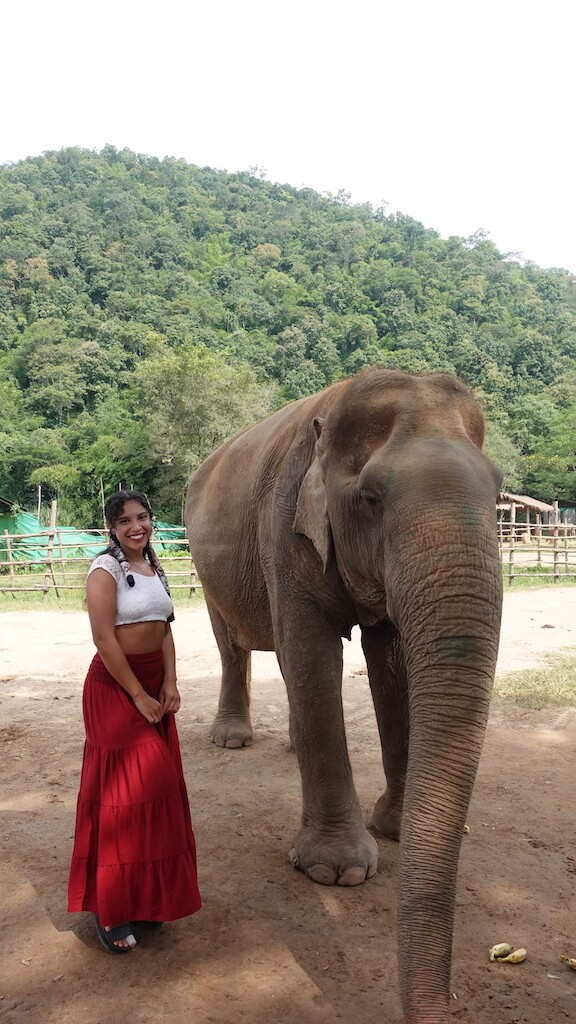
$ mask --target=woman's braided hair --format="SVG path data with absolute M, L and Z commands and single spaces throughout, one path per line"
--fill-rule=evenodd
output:
M 148 513 L 152 522 L 154 522 L 153 512 L 147 497 L 144 493 L 136 490 L 120 489 L 111 496 L 105 504 L 104 513 L 105 520 L 110 532 L 108 545 L 105 552 L 116 559 L 122 570 L 130 587 L 134 587 L 135 582 L 129 561 L 119 544 L 115 533 L 114 528 L 123 511 L 125 503 L 132 500 L 141 505 Z M 168 595 L 170 596 L 170 590 L 166 575 L 158 558 L 149 540 L 142 552 L 160 579 Z M 167 621 L 174 621 L 173 613 Z

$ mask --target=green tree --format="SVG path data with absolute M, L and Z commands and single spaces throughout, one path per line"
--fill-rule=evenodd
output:
M 244 364 L 231 366 L 221 355 L 210 352 L 205 346 L 183 345 L 180 349 L 146 361 L 136 371 L 136 382 L 141 393 L 145 419 L 150 435 L 152 451 L 161 464 L 172 466 L 183 487 L 187 477 L 214 448 L 241 427 L 262 417 L 270 410 L 271 392 L 257 383 L 253 370 Z
M 521 454 L 519 450 L 503 427 L 488 420 L 486 424 L 484 451 L 501 469 L 503 473 L 503 479 L 502 490 L 514 493 L 518 493 L 522 487 L 524 471 Z
M 568 408 L 556 411 L 548 424 L 546 435 L 534 441 L 532 451 L 523 458 L 525 478 L 528 486 L 536 493 L 549 500 L 560 499 L 576 502 L 576 402 Z
M 454 371 L 476 389 L 490 422 L 501 432 L 493 441 L 510 481 L 523 476 L 522 487 L 571 490 L 571 449 L 563 424 L 570 421 L 576 386 L 576 291 L 573 277 L 560 270 L 545 270 L 500 253 L 485 233 L 445 240 L 410 217 L 351 202 L 344 189 L 334 197 L 266 181 L 261 174 L 219 172 L 172 159 L 161 160 L 109 146 L 97 153 L 74 147 L 0 167 L 0 383 L 1 477 L 13 500 L 25 505 L 38 472 L 85 521 L 98 515 L 100 476 L 106 489 L 122 481 L 141 485 L 165 509 L 179 510 L 182 478 L 195 459 L 245 418 L 238 407 L 215 424 L 212 411 L 204 409 L 203 429 L 192 421 L 193 454 L 182 461 L 166 400 L 163 427 L 170 444 L 160 444 L 162 416 L 145 397 L 143 380 L 154 379 L 162 391 L 161 366 L 176 382 L 192 351 L 209 353 L 216 359 L 208 392 L 222 379 L 221 407 L 236 375 L 249 372 L 245 415 L 252 420 L 261 406 L 251 393 L 256 381 L 264 387 L 264 408 L 308 394 L 365 366 L 380 364 L 416 373 L 440 369 Z

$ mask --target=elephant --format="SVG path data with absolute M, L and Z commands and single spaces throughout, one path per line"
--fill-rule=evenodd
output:
M 502 577 L 497 535 L 496 504 L 502 473 L 482 451 L 484 419 L 474 394 L 457 378 L 447 373 L 408 374 L 385 368 L 370 368 L 282 408 L 232 437 L 205 460 L 189 482 L 185 520 L 192 555 L 203 589 L 222 664 L 221 692 L 211 739 L 224 748 L 252 743 L 249 701 L 251 650 L 275 651 L 288 694 L 291 733 L 302 781 L 302 822 L 289 853 L 290 863 L 321 884 L 357 885 L 377 870 L 376 834 L 400 841 L 398 900 L 398 950 L 401 1000 L 406 1024 L 445 1024 L 448 1016 L 456 880 L 461 842 L 485 733 L 498 648 L 502 600 Z M 342 701 L 343 643 L 359 625 L 381 744 L 386 788 L 375 804 L 371 832 L 365 827 L 347 753 Z

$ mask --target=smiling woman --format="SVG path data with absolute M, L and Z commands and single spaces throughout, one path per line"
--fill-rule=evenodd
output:
M 150 539 L 152 531 L 151 512 L 136 500 L 126 500 L 122 507 L 122 514 L 116 519 L 115 528 L 115 534 L 118 544 L 133 563 L 139 564 L 144 574 L 149 575 L 149 568 L 143 557 L 143 552 Z
M 69 911 L 93 911 L 98 935 L 105 948 L 114 953 L 126 952 L 136 943 L 131 924 L 141 922 L 160 923 L 189 915 L 201 907 L 196 876 L 195 844 L 174 716 L 180 707 L 172 633 L 173 605 L 165 575 L 151 545 L 152 512 L 146 496 L 136 491 L 119 491 L 106 503 L 105 514 L 110 533 L 110 546 L 90 566 L 87 584 L 87 603 L 93 639 L 98 651 L 91 664 L 84 688 L 83 705 L 86 739 L 77 811 L 76 831 L 69 883 Z

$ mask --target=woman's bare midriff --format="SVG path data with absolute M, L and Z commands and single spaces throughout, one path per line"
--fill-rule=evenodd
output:
M 166 625 L 162 619 L 148 622 L 141 622 L 116 626 L 115 633 L 120 646 L 126 655 L 141 654 L 148 654 L 161 648 L 165 637 Z

